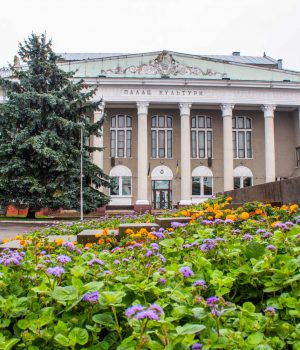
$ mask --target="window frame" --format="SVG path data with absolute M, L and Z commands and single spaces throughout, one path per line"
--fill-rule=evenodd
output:
M 173 116 L 169 115 L 163 115 L 157 114 L 159 115 L 153 115 L 150 120 L 151 126 L 151 159 L 173 159 Z M 164 146 L 160 148 L 160 135 L 164 135 L 162 136 Z M 164 118 L 163 126 L 159 126 L 159 124 L 162 120 Z M 163 151 L 163 156 L 160 156 L 160 151 Z M 169 121 L 171 121 L 170 124 L 172 126 L 169 126 Z M 154 155 L 155 152 L 155 157 Z
M 296 168 L 299 168 L 300 166 L 300 146 L 298 147 L 296 147 Z
M 241 115 L 232 117 L 232 141 L 233 155 L 233 159 L 253 159 L 253 141 L 252 143 L 253 135 L 253 121 L 251 117 L 245 116 L 239 116 Z M 244 152 L 244 156 L 240 156 L 240 152 Z M 250 127 L 247 127 L 249 121 L 250 123 Z M 239 127 L 240 121 L 241 123 L 241 127 Z M 239 146 L 242 145 L 242 147 Z
M 205 197 L 205 198 L 213 195 L 213 176 L 207 176 L 202 175 L 198 176 L 192 176 L 192 197 Z M 211 178 L 211 194 L 204 194 L 204 178 Z M 193 194 L 193 179 L 195 178 L 199 178 L 200 180 L 200 194 Z
M 191 115 L 191 131 L 190 129 L 191 136 L 191 159 L 206 159 L 210 158 L 213 159 L 213 128 L 212 117 L 205 115 Z M 203 139 L 204 141 L 204 148 L 200 149 L 200 135 L 204 135 Z M 200 118 L 204 118 L 204 126 L 200 126 Z M 204 157 L 200 156 L 200 152 L 204 152 Z M 195 119 L 195 123 L 193 122 Z
M 253 176 L 249 177 L 251 176 L 235 176 L 234 175 L 233 180 L 235 179 L 239 179 L 240 184 L 239 185 L 240 187 L 235 188 L 235 187 L 234 185 L 234 189 L 238 189 L 243 188 L 252 187 L 253 185 Z M 244 186 L 244 180 L 247 179 L 248 177 L 251 181 L 251 185 L 249 186 Z
M 117 114 L 110 117 L 110 158 L 132 158 L 132 116 L 125 114 Z M 119 126 L 119 118 L 124 116 L 124 126 Z M 123 141 L 121 135 L 123 132 Z M 122 146 L 124 147 L 120 147 L 120 143 Z M 123 155 L 119 155 L 123 153 Z M 127 136 L 130 135 L 130 137 Z M 114 149 L 114 154 L 113 152 Z
M 118 178 L 118 185 L 119 193 L 116 195 L 111 194 L 111 187 L 110 190 L 109 188 L 110 196 L 114 198 L 118 197 L 122 197 L 127 198 L 132 197 L 132 176 L 125 175 L 123 176 L 111 176 L 111 178 Z M 130 178 L 130 194 L 128 195 L 124 195 L 122 194 L 123 190 L 123 178 Z

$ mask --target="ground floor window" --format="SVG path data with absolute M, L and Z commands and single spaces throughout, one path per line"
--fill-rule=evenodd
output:
M 248 168 L 244 166 L 239 166 L 235 168 L 233 172 L 234 180 L 234 189 L 243 188 L 248 187 L 253 185 L 253 176 L 252 171 Z
M 192 195 L 195 196 L 208 196 L 212 195 L 212 186 L 213 178 L 210 176 L 195 176 L 193 177 L 192 178 Z
M 197 197 L 211 196 L 213 193 L 213 174 L 212 172 L 208 167 L 204 166 L 199 166 L 192 170 L 192 196 Z
M 127 176 L 113 176 L 111 179 L 111 187 L 110 194 L 113 196 L 131 196 L 131 177 Z
M 234 189 L 242 188 L 252 186 L 252 177 L 246 177 L 240 176 L 242 177 L 234 177 Z
M 296 150 L 296 167 L 300 167 L 300 147 L 297 147 Z

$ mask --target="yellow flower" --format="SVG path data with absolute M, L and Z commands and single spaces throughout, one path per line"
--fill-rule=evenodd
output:
M 232 196 L 231 198 L 230 196 L 226 198 L 226 201 L 229 201 L 227 202 L 232 201 Z
M 230 220 L 235 221 L 236 220 L 236 216 L 231 214 L 230 214 L 226 216 L 226 220 Z
M 64 239 L 58 238 L 60 239 L 56 239 L 55 242 L 59 247 L 60 245 L 61 247 L 62 243 L 64 243 Z
M 247 220 L 249 218 L 249 214 L 246 212 L 242 212 L 239 217 L 243 220 Z
M 216 213 L 215 218 L 217 219 L 222 217 L 223 215 L 224 214 L 220 211 Z
M 298 207 L 298 205 L 296 204 L 294 204 L 290 206 L 290 213 L 293 213 L 297 211 Z
M 23 238 L 22 235 L 16 235 L 15 239 L 17 240 L 21 240 Z

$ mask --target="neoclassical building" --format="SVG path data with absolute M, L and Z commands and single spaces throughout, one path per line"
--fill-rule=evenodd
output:
M 104 152 L 95 152 L 93 160 L 112 177 L 112 186 L 110 190 L 111 205 L 118 206 L 133 205 L 137 208 L 170 208 L 175 205 L 201 201 L 217 192 L 269 182 L 300 175 L 300 119 L 299 115 L 300 97 L 300 72 L 282 69 L 282 61 L 266 56 L 261 57 L 241 56 L 239 51 L 227 56 L 192 55 L 167 51 L 138 54 L 61 54 L 60 66 L 66 70 L 76 71 L 76 79 L 84 79 L 87 84 L 98 89 L 96 99 L 103 98 L 103 109 L 93 115 L 94 120 L 104 117 L 103 137 L 90 140 L 93 145 L 104 147 Z M 9 74 L 3 69 L 1 75 Z

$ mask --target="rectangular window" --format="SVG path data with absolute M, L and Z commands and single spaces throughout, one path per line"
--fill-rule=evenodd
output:
M 212 131 L 207 131 L 207 156 L 208 158 L 212 158 Z
M 191 122 L 191 126 L 192 128 L 196 128 L 196 117 L 192 117 Z
M 233 131 L 232 134 L 233 150 L 233 158 L 237 158 L 237 154 L 236 139 L 236 131 Z
M 156 158 L 157 156 L 156 150 L 157 148 L 157 137 L 156 137 L 157 135 L 156 131 L 151 131 L 151 154 L 152 158 Z
M 127 127 L 131 128 L 132 126 L 132 118 L 128 116 L 126 118 L 126 127 Z
M 252 132 L 248 131 L 246 133 L 247 150 L 247 158 L 252 158 L 252 146 L 251 133 Z
M 192 177 L 192 195 L 200 195 L 201 193 L 201 188 L 200 177 Z
M 203 131 L 199 131 L 198 134 L 198 140 L 199 154 L 199 158 L 205 158 L 205 132 Z
M 243 187 L 247 187 L 252 186 L 252 178 L 250 177 L 243 177 Z
M 119 115 L 118 118 L 118 127 L 120 128 L 124 128 L 125 126 L 125 116 L 123 115 Z
M 296 166 L 299 167 L 300 167 L 300 147 L 297 147 L 296 150 Z
M 245 134 L 242 130 L 241 132 L 238 132 L 238 157 L 241 158 L 245 158 Z
M 118 130 L 117 138 L 118 136 L 117 145 L 117 156 L 120 157 L 124 157 L 125 141 L 125 135 L 124 130 Z
M 240 182 L 240 177 L 234 177 L 234 189 L 239 189 L 241 187 Z
M 212 195 L 212 177 L 210 176 L 206 177 L 203 177 L 203 193 L 205 196 L 210 195 Z
M 196 131 L 192 131 L 191 134 L 191 140 L 192 154 L 192 158 L 197 158 L 197 144 L 196 135 Z
M 158 133 L 158 154 L 159 158 L 164 158 L 165 156 L 165 131 L 159 130 Z
M 131 130 L 127 130 L 126 133 L 126 157 L 131 157 L 131 144 L 132 134 Z
M 111 157 L 115 157 L 116 155 L 116 133 L 113 129 L 111 132 Z
M 159 116 L 158 119 L 158 127 L 165 127 L 165 117 L 163 116 Z
M 199 116 L 198 119 L 198 128 L 205 128 L 205 117 L 203 116 Z
M 116 127 L 116 117 L 112 117 L 111 120 L 111 127 L 114 128 Z
M 122 179 L 122 195 L 131 195 L 131 177 L 129 176 L 123 176 Z
M 172 132 L 173 131 L 169 130 L 167 132 L 167 156 L 168 158 L 172 158 Z
M 119 193 L 119 177 L 112 177 L 111 180 L 111 185 L 110 194 L 113 195 L 117 195 L 118 197 Z
M 238 127 L 239 129 L 243 129 L 244 127 L 244 117 L 239 117 L 238 120 Z

